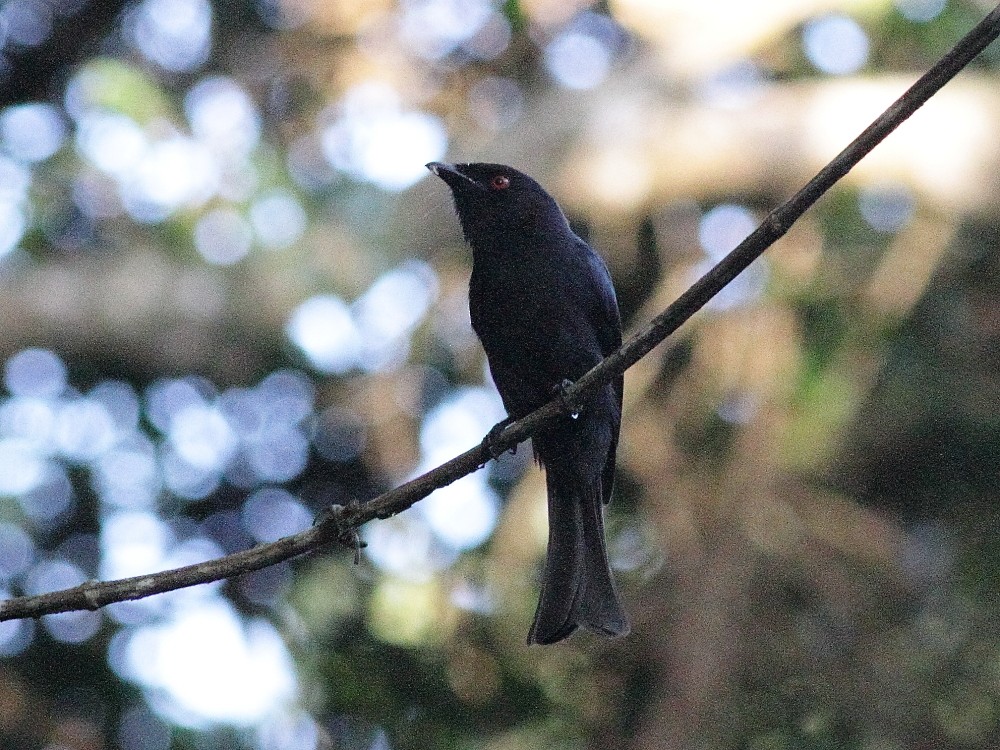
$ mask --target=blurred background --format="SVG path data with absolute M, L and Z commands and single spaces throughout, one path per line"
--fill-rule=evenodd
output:
M 991 8 L 978 0 L 803 0 L 694 3 L 671 0 L 5 0 L 0 18 L 0 595 L 30 594 L 196 562 L 305 529 L 327 504 L 369 498 L 477 443 L 503 413 L 467 320 L 469 261 L 446 190 L 422 165 L 434 159 L 502 161 L 532 173 L 558 197 L 577 229 L 608 259 L 628 327 L 650 319 L 821 167 Z M 0 624 L 0 746 L 8 750 L 281 750 L 435 748 L 859 748 L 985 748 L 1000 745 L 1000 379 L 1000 47 L 994 46 L 876 150 L 754 266 L 628 374 L 617 496 L 609 509 L 609 545 L 634 628 L 631 637 L 610 643 L 584 633 L 557 647 L 526 648 L 546 534 L 543 482 L 525 446 L 397 517 L 367 525 L 360 565 L 345 548 L 223 582 L 103 609 Z

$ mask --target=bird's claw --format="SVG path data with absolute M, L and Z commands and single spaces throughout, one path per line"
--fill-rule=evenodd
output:
M 330 526 L 328 538 L 334 539 L 342 545 L 354 551 L 354 565 L 360 564 L 361 552 L 367 545 L 361 538 L 356 527 L 342 525 L 341 520 L 344 512 L 350 510 L 359 505 L 356 500 L 352 500 L 347 506 L 332 504 L 314 518 L 314 525 L 323 526 Z
M 504 452 L 497 444 L 502 433 L 513 421 L 509 416 L 492 427 L 484 438 L 482 442 L 483 447 L 493 460 L 497 460 Z M 515 454 L 517 450 L 516 444 L 510 450 L 511 454 Z
M 567 392 L 570 387 L 574 384 L 572 380 L 564 379 L 555 385 L 552 390 L 553 394 L 559 399 L 562 409 L 564 413 L 575 419 L 579 416 L 582 407 L 578 403 L 571 399 Z
M 367 543 L 361 539 L 357 529 L 352 527 L 341 531 L 338 535 L 337 540 L 344 546 L 354 551 L 354 559 L 353 561 L 356 566 L 361 564 L 361 550 L 367 546 Z

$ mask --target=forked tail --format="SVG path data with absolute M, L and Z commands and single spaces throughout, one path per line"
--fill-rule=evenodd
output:
M 549 540 L 540 597 L 533 624 L 528 636 L 528 643 L 551 644 L 566 638 L 580 626 L 610 637 L 626 635 L 630 631 L 629 621 L 620 602 L 608 562 L 604 530 L 601 484 L 600 479 L 588 487 L 579 487 L 575 476 L 566 477 L 550 465 L 546 473 L 548 497 Z

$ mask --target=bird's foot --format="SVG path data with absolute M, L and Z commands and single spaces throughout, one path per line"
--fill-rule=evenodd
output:
M 555 385 L 552 390 L 554 396 L 558 397 L 562 408 L 563 412 L 573 419 L 577 419 L 583 407 L 577 402 L 570 398 L 567 392 L 568 388 L 574 384 L 570 379 L 564 379 Z
M 345 506 L 333 503 L 317 515 L 314 519 L 314 526 L 327 527 L 326 534 L 344 546 L 354 551 L 354 565 L 360 564 L 361 550 L 367 546 L 366 542 L 361 539 L 356 527 L 344 523 L 344 515 L 356 510 L 360 505 L 356 500 L 352 500 Z
M 509 416 L 492 427 L 483 440 L 482 444 L 484 448 L 493 460 L 497 460 L 502 455 L 504 451 L 498 447 L 498 443 L 500 436 L 503 432 L 514 420 Z M 517 450 L 516 444 L 510 450 L 511 454 L 515 454 Z

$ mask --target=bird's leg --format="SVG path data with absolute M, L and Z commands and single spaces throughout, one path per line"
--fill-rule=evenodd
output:
M 582 409 L 581 404 L 572 400 L 567 393 L 568 388 L 574 384 L 572 380 L 564 379 L 555 385 L 552 390 L 553 395 L 558 397 L 563 411 L 573 419 L 577 419 Z
M 493 460 L 496 460 L 502 455 L 504 451 L 498 448 L 497 443 L 501 434 L 515 419 L 509 416 L 493 426 L 482 441 L 482 445 Z M 517 446 L 515 445 L 510 450 L 512 454 L 516 454 Z

